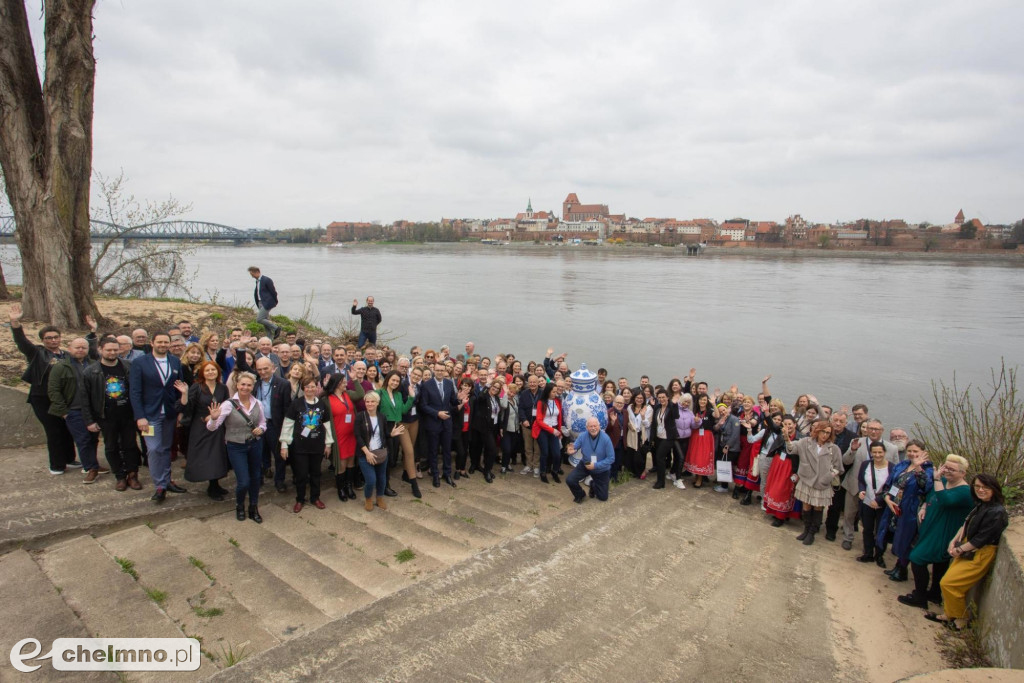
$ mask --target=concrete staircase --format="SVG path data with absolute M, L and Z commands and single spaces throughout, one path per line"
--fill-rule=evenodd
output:
M 271 493 L 261 504 L 264 524 L 236 521 L 233 503 L 207 507 L 197 516 L 74 537 L 35 551 L 16 549 L 0 557 L 0 642 L 11 643 L 32 636 L 46 647 L 57 637 L 198 637 L 205 659 L 199 672 L 175 675 L 185 680 L 203 679 L 241 660 L 304 635 L 405 588 L 412 586 L 575 506 L 566 487 L 515 474 L 500 476 L 489 486 L 478 473 L 454 489 L 444 484 L 436 490 L 427 479 L 420 480 L 423 499 L 413 499 L 406 484 L 394 482 L 400 497 L 387 499 L 389 510 L 365 511 L 361 502 L 339 502 L 332 487 L 324 490 L 325 511 L 307 505 L 298 515 L 291 512 L 292 498 Z M 63 675 L 46 664 L 36 675 L 42 680 L 61 679 Z M 5 656 L 0 664 L 0 680 L 15 674 Z M 85 680 L 118 680 L 114 674 L 93 673 Z M 121 680 L 149 680 L 148 675 L 128 674 Z

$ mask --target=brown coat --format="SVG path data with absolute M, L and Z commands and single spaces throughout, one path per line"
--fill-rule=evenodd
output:
M 823 490 L 831 486 L 833 478 L 843 471 L 841 450 L 835 444 L 829 443 L 824 444 L 820 456 L 818 452 L 818 445 L 814 439 L 809 436 L 798 441 L 791 441 L 786 444 L 786 448 L 789 453 L 798 454 L 800 463 L 797 474 L 801 481 L 808 487 L 819 490 Z

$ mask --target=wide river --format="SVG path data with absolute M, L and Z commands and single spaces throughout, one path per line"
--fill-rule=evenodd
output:
M 252 302 L 253 283 L 245 268 L 253 263 L 274 279 L 280 295 L 279 313 L 300 316 L 311 297 L 311 321 L 331 330 L 355 320 L 350 314 L 351 300 L 373 295 L 383 315 L 382 334 L 403 352 L 415 344 L 434 349 L 447 342 L 457 354 L 470 339 L 483 354 L 511 351 L 520 359 L 542 359 L 547 346 L 568 354 L 569 367 L 607 368 L 611 377 L 627 376 L 634 385 L 644 372 L 660 384 L 693 368 L 714 388 L 738 384 L 743 391 L 756 392 L 763 375 L 772 373 L 770 389 L 789 406 L 799 393 L 810 392 L 831 406 L 864 402 L 886 425 L 911 427 L 920 417 L 912 404 L 930 395 L 932 379 L 987 384 L 1001 357 L 1014 366 L 1024 361 L 1024 268 L 1013 264 L 922 260 L 712 255 L 686 257 L 674 249 L 561 248 L 460 245 L 341 247 L 275 246 L 203 247 L 190 259 L 197 271 L 193 290 L 201 299 L 216 291 L 221 302 Z

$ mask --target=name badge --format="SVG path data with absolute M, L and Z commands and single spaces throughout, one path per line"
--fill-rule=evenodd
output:
M 535 406 L 531 411 L 531 416 L 535 418 L 537 415 L 537 410 Z
M 698 435 L 700 436 L 704 436 L 705 431 L 704 428 L 700 428 L 698 431 Z
M 309 427 L 306 427 L 302 430 L 301 435 L 302 437 L 306 438 L 310 437 L 311 431 Z
M 348 424 L 352 423 L 352 415 L 350 414 L 346 414 L 345 419 L 345 423 Z
M 897 497 L 899 495 L 900 489 L 895 485 L 892 485 L 887 494 L 893 497 Z
M 787 458 L 787 453 L 783 452 L 780 455 L 780 460 L 785 461 Z

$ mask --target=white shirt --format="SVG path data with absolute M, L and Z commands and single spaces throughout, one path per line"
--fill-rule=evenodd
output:
M 369 417 L 369 420 L 371 428 L 371 434 L 369 446 L 370 450 L 375 450 L 383 448 L 383 441 L 378 417 Z

